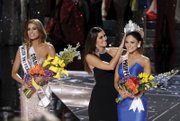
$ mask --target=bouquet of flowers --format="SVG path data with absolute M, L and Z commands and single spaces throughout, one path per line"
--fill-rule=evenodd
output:
M 121 81 L 121 83 L 119 80 L 118 85 L 119 89 L 122 89 L 127 91 L 131 93 L 135 96 L 136 96 L 142 92 L 149 90 L 153 88 L 158 88 L 167 87 L 168 82 L 173 76 L 179 72 L 179 70 L 171 70 L 171 71 L 163 73 L 161 73 L 155 76 L 145 73 L 144 72 L 139 74 L 136 78 L 136 76 L 130 76 L 124 77 Z M 115 99 L 117 103 L 123 100 L 121 97 L 119 97 Z
M 74 61 L 72 60 L 76 57 L 78 57 L 79 60 L 81 55 L 79 51 L 77 51 L 77 48 L 80 46 L 79 43 L 75 46 L 77 47 L 73 47 L 70 45 L 67 46 L 69 47 L 63 50 L 65 51 L 61 51 L 59 55 L 57 53 L 55 57 L 48 56 L 46 60 L 44 61 L 42 65 L 38 64 L 28 70 L 28 74 L 26 74 L 24 80 L 25 78 L 25 83 L 28 83 L 26 84 L 31 85 L 31 88 L 29 89 L 25 89 L 24 92 L 28 99 L 29 98 L 30 98 L 35 91 L 39 89 L 39 85 L 35 82 L 35 79 L 39 77 L 43 79 L 45 83 L 50 80 L 55 79 L 61 80 L 61 76 L 68 76 L 67 70 L 64 68 L 70 63 Z

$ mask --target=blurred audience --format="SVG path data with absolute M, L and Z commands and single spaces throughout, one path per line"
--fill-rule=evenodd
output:
M 169 71 L 175 67 L 175 47 L 176 43 L 175 26 L 175 16 L 176 0 L 157 0 L 157 13 L 156 28 L 154 45 L 155 55 L 155 71 L 158 73 Z

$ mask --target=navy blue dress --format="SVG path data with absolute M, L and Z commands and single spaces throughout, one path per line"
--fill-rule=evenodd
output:
M 126 98 L 122 100 L 122 101 L 118 103 L 117 107 L 118 113 L 118 121 L 147 121 L 147 101 L 144 95 L 142 95 L 140 99 L 142 102 L 142 104 L 144 108 L 145 109 L 140 111 L 137 109 L 134 111 L 129 109 L 133 101 L 133 98 Z M 129 71 L 130 75 L 134 76 L 138 76 L 138 74 L 144 71 L 143 67 L 140 64 L 136 63 L 129 69 Z M 118 73 L 121 79 L 122 78 L 124 77 L 122 65 L 121 63 L 118 70 Z
M 112 71 L 103 70 L 96 68 L 94 68 L 94 75 L 96 82 L 96 83 L 92 91 L 91 97 L 90 99 L 88 111 L 89 115 L 89 121 L 117 121 L 117 105 L 115 101 L 115 99 L 117 96 L 118 95 L 117 92 L 114 87 L 114 70 Z M 103 53 L 105 54 L 100 54 L 100 59 L 105 61 L 108 62 L 113 58 L 107 53 Z

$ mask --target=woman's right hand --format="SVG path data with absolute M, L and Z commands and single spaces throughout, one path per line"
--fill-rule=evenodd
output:
M 33 84 L 28 83 L 30 84 L 24 83 L 23 85 L 25 89 L 30 89 L 32 85 Z
M 122 48 L 124 48 L 125 39 L 126 37 L 126 33 L 124 33 L 121 43 L 119 47 Z
M 121 89 L 119 89 L 119 93 L 122 97 L 123 98 L 128 98 L 126 97 L 134 98 L 134 95 L 131 93 L 125 90 Z
M 121 89 L 119 89 L 118 93 L 119 91 L 119 96 L 120 94 L 122 98 L 127 98 L 127 94 L 125 90 Z

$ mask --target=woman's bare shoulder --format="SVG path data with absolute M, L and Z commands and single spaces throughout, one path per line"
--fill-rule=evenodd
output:
M 43 44 L 47 47 L 53 47 L 53 46 L 50 42 L 46 42 Z
M 43 43 L 43 44 L 46 50 L 47 48 L 49 50 L 50 49 L 54 49 L 54 47 L 51 43 L 47 42 Z
M 150 60 L 149 57 L 145 56 L 146 55 L 141 55 L 142 59 L 146 60 L 146 61 Z
M 90 59 L 94 59 L 99 58 L 93 54 L 87 54 L 85 57 L 85 59 L 88 59 L 86 60 Z
M 146 63 L 150 63 L 150 58 L 144 55 L 141 55 L 142 59 L 143 62 Z

